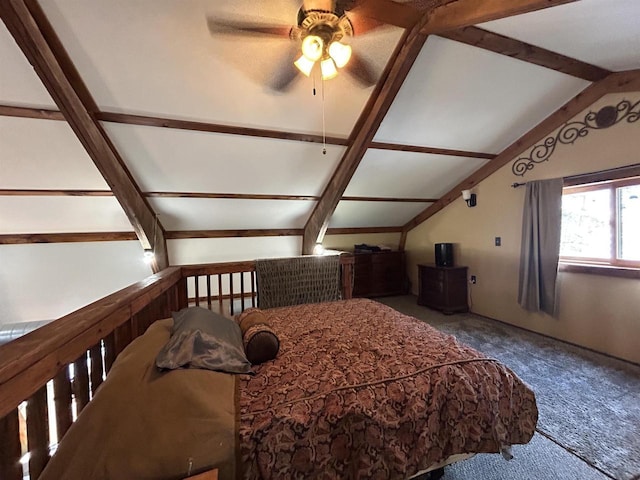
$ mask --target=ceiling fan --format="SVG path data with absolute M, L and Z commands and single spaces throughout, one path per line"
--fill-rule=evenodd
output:
M 209 16 L 207 22 L 211 34 L 225 33 L 229 34 L 266 35 L 290 39 L 294 47 L 286 55 L 280 67 L 268 84 L 275 91 L 287 91 L 300 72 L 308 76 L 318 67 L 323 80 L 334 78 L 338 73 L 338 69 L 345 69 L 366 88 L 377 82 L 377 75 L 371 65 L 353 50 L 349 42 L 352 37 L 361 35 L 386 24 L 408 28 L 414 25 L 420 18 L 420 12 L 407 4 L 397 3 L 391 0 L 305 0 L 298 11 L 296 25 L 275 25 L 246 22 Z

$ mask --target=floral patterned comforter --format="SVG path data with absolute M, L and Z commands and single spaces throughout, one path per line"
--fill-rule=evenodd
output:
M 240 378 L 240 461 L 243 479 L 299 478 L 397 479 L 406 478 L 454 454 L 480 452 L 499 452 L 502 445 L 526 443 L 533 437 L 538 415 L 534 393 L 507 367 L 421 322 L 371 300 L 357 299 L 265 310 L 270 324 L 280 338 L 280 351 L 276 359 L 255 367 L 256 376 Z

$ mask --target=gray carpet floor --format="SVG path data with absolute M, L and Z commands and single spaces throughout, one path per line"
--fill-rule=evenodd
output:
M 536 395 L 539 411 L 538 433 L 528 445 L 514 447 L 515 458 L 508 463 L 499 455 L 478 455 L 472 459 L 445 469 L 445 480 L 562 479 L 570 480 L 595 479 L 640 480 L 640 366 L 635 365 L 502 323 L 472 314 L 443 315 L 431 309 L 416 305 L 416 296 L 382 297 L 377 300 L 402 312 L 420 319 L 507 365 L 532 387 Z

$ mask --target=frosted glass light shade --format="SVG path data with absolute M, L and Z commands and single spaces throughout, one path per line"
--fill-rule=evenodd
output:
M 331 79 L 337 76 L 337 70 L 334 61 L 330 58 L 326 58 L 320 63 L 322 75 L 322 79 L 325 80 Z
M 143 260 L 145 264 L 150 264 L 154 261 L 155 257 L 154 252 L 152 249 L 144 249 L 144 251 Z
M 330 44 L 328 52 L 338 68 L 344 67 L 348 62 L 351 56 L 352 50 L 350 45 L 346 45 L 336 41 Z
M 310 60 L 303 54 L 299 59 L 294 62 L 294 64 L 301 72 L 307 76 L 309 76 L 313 68 L 315 61 Z
M 311 61 L 314 62 L 320 59 L 322 55 L 324 46 L 324 42 L 320 37 L 313 35 L 308 35 L 303 39 L 302 44 L 302 52 L 305 57 Z

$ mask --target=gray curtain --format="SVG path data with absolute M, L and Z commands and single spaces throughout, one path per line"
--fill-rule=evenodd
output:
M 523 216 L 521 253 L 518 302 L 522 308 L 534 312 L 543 311 L 553 316 L 555 308 L 556 283 L 560 244 L 561 228 L 561 209 L 563 178 L 547 180 L 527 182 Z

